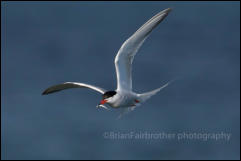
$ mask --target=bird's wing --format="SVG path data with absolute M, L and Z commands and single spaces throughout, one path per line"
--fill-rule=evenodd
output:
M 115 64 L 117 79 L 117 90 L 121 90 L 123 89 L 129 91 L 133 90 L 132 89 L 132 83 L 131 68 L 133 59 L 138 50 L 141 46 L 152 30 L 166 17 L 171 10 L 172 9 L 168 8 L 160 12 L 154 16 L 138 29 L 130 38 L 125 41 L 119 50 L 115 58 Z
M 49 94 L 60 91 L 65 89 L 74 88 L 89 88 L 96 91 L 102 93 L 100 94 L 104 94 L 106 90 L 103 89 L 95 86 L 82 83 L 70 82 L 66 82 L 66 83 L 55 85 L 48 88 L 42 93 L 44 95 Z

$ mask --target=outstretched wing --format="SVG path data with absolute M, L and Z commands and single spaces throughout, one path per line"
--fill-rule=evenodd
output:
M 115 65 L 117 77 L 117 90 L 126 90 L 131 91 L 132 89 L 132 83 L 131 68 L 133 59 L 138 50 L 141 46 L 152 30 L 166 17 L 171 10 L 172 9 L 168 8 L 160 12 L 149 20 L 136 31 L 130 38 L 125 41 L 119 50 L 115 58 Z
M 55 85 L 48 88 L 41 94 L 43 95 L 50 94 L 56 92 L 66 89 L 73 88 L 87 88 L 92 89 L 96 91 L 102 93 L 100 94 L 104 94 L 106 90 L 103 89 L 95 86 L 82 83 L 70 82 L 66 82 L 66 83 Z

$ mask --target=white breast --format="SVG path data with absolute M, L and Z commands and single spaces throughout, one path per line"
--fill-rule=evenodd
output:
M 129 107 L 134 105 L 135 101 L 135 100 L 137 97 L 137 95 L 135 93 L 127 91 L 126 92 L 124 91 L 117 91 L 117 94 L 115 95 L 110 99 L 109 98 L 108 104 L 113 107 L 116 108 L 125 107 Z

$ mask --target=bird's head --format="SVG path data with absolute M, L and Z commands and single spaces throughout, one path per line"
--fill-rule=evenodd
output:
M 106 103 L 110 103 L 111 102 L 113 97 L 116 93 L 116 91 L 109 91 L 105 92 L 102 96 L 102 99 L 100 103 L 98 104 L 101 105 L 102 105 Z

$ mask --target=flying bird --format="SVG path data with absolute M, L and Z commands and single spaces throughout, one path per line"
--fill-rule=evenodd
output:
M 133 109 L 167 86 L 170 82 L 167 83 L 163 86 L 154 90 L 145 93 L 139 94 L 132 91 L 132 63 L 135 55 L 146 39 L 150 34 L 153 29 L 157 27 L 160 22 L 166 17 L 171 10 L 172 9 L 168 8 L 160 12 L 154 16 L 150 19 L 143 25 L 130 37 L 123 43 L 116 56 L 114 61 L 115 65 L 117 80 L 117 89 L 108 91 L 102 88 L 96 86 L 83 83 L 71 82 L 66 82 L 62 84 L 55 85 L 48 88 L 41 94 L 45 95 L 60 91 L 65 89 L 74 88 L 88 88 L 96 91 L 102 94 L 102 99 L 96 107 L 102 107 L 108 109 L 105 105 L 106 104 L 113 108 L 121 108 L 125 111 L 129 111 Z

